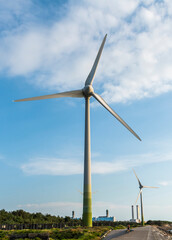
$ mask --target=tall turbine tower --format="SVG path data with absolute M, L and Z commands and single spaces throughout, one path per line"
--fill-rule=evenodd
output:
M 158 187 L 144 186 L 142 185 L 138 177 L 137 176 L 135 170 L 134 172 L 134 168 L 133 171 L 138 181 L 140 190 L 136 201 L 136 204 L 140 195 L 140 199 L 141 211 L 141 219 L 142 225 L 144 225 L 144 221 L 143 206 L 142 191 L 143 188 L 158 188 Z
M 93 97 L 104 107 L 120 122 L 136 137 L 140 140 L 141 140 L 137 134 L 133 131 L 115 111 L 110 108 L 106 102 L 99 95 L 95 93 L 92 85 L 93 81 L 99 61 L 104 45 L 106 40 L 107 34 L 106 34 L 103 40 L 95 60 L 91 70 L 85 82 L 85 85 L 83 89 L 65 92 L 52 94 L 51 95 L 47 95 L 16 100 L 14 102 L 30 101 L 34 100 L 38 100 L 54 98 L 67 97 L 85 98 L 85 136 L 84 159 L 84 178 L 83 211 L 83 223 L 85 226 L 92 227 L 92 204 L 91 181 L 91 160 L 90 137 L 90 98 Z

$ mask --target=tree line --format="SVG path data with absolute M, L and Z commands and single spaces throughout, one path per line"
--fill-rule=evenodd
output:
M 147 221 L 147 224 L 152 225 L 154 225 L 163 226 L 167 224 L 171 225 L 172 223 L 171 221 L 159 220 L 151 220 Z
M 57 216 L 53 216 L 49 214 L 45 214 L 45 215 L 39 212 L 37 213 L 30 213 L 23 210 L 19 210 L 8 212 L 3 209 L 1 210 L 0 211 L 0 224 L 40 224 L 48 224 L 52 223 L 61 224 L 59 223 L 66 224 L 73 223 L 79 225 L 81 225 L 81 219 L 72 219 L 68 216 L 64 217 Z

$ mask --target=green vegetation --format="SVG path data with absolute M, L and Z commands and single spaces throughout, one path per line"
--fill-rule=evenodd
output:
M 32 239 L 37 240 L 41 239 L 58 240 L 56 239 L 62 240 L 66 239 L 70 240 L 72 239 L 87 240 L 91 240 L 96 239 L 94 240 L 99 240 L 102 235 L 110 229 L 110 227 L 103 227 L 85 228 L 81 228 L 77 227 L 79 228 L 60 229 L 42 230 L 20 230 L 0 231 L 0 239 L 9 240 L 15 239 L 16 240 L 20 240 L 22 239 L 27 240 Z
M 95 227 L 91 228 L 79 227 L 69 228 L 58 229 L 60 228 L 47 230 L 6 230 L 8 231 L 1 230 L 0 233 L 0 239 L 7 240 L 23 240 L 21 239 L 27 240 L 31 239 L 38 240 L 49 240 L 63 240 L 67 239 L 69 240 L 73 239 L 84 240 L 100 240 L 102 235 L 111 229 L 126 229 L 126 226 L 119 224 L 116 227 L 104 226 Z
M 121 229 L 126 229 L 126 226 L 120 224 L 116 226 L 112 229 L 116 230 Z
M 101 222 L 96 222 L 94 223 L 96 227 L 97 226 L 111 226 L 114 230 L 119 229 L 123 229 L 127 228 L 127 227 L 129 224 L 131 228 L 138 227 L 139 227 L 142 225 L 138 223 L 128 222 L 130 221 L 125 221 L 109 222 L 103 221 Z
M 0 210 L 0 224 L 46 224 L 55 223 L 59 224 L 62 223 L 66 224 L 71 223 L 79 225 L 81 225 L 81 220 L 77 220 L 77 219 L 74 220 L 67 216 L 63 218 L 64 217 L 56 216 L 52 216 L 49 214 L 43 215 L 45 214 L 39 213 L 32 213 L 26 212 L 22 210 L 12 211 L 13 212 L 8 212 L 3 209 L 4 210 Z
M 6 230 L 1 230 L 0 231 L 0 239 L 9 240 L 23 240 L 21 239 L 27 240 L 31 239 L 38 240 L 54 240 L 58 239 L 62 240 L 67 239 L 94 240 L 92 239 L 99 240 L 104 233 L 111 229 L 126 229 L 128 224 L 130 224 L 131 228 L 134 227 L 141 226 L 137 223 L 123 222 L 93 222 L 94 228 L 86 228 L 82 227 L 82 220 L 72 219 L 66 215 L 66 217 L 52 216 L 49 214 L 44 215 L 41 213 L 31 213 L 20 210 L 9 212 L 4 210 L 0 210 L 0 226 L 4 229 L 3 226 L 4 225 Z
M 82 220 L 72 219 L 69 217 L 52 216 L 49 214 L 45 215 L 41 213 L 31 213 L 20 210 L 9 212 L 4 210 L 0 210 L 0 225 L 11 225 L 15 230 L 0 230 L 0 239 L 7 240 L 23 240 L 21 239 L 27 240 L 31 239 L 38 240 L 47 240 L 47 239 L 51 240 L 55 240 L 57 239 L 62 240 L 66 239 L 70 240 L 71 239 L 90 240 L 94 239 L 96 240 L 100 239 L 102 235 L 110 229 L 115 229 L 113 230 L 122 229 L 126 229 L 129 223 L 131 228 L 142 226 L 140 224 L 122 221 L 118 222 L 93 222 L 94 228 L 86 228 L 82 227 Z M 161 226 L 168 225 L 172 225 L 172 222 L 166 221 L 155 221 L 149 220 L 146 224 L 153 225 Z M 23 228 L 37 228 L 35 229 L 16 230 Z M 42 228 L 47 228 L 43 231 Z M 19 228 L 21 224 L 22 228 Z M 34 223 L 36 226 L 33 227 Z M 58 229 L 57 227 L 62 227 Z M 11 229 L 10 227 L 6 229 Z M 55 226 L 56 228 L 52 228 Z
M 39 213 L 30 213 L 22 210 L 18 210 L 10 212 L 8 212 L 3 209 L 4 210 L 0 210 L 0 224 L 2 225 L 9 224 L 13 225 L 24 224 L 50 224 L 58 224 L 62 226 L 60 227 L 69 226 L 82 226 L 82 220 L 80 219 L 72 219 L 68 216 L 64 217 L 57 216 L 53 216 L 49 214 L 43 215 L 45 214 Z M 119 225 L 123 225 L 126 228 L 129 223 L 131 227 L 135 227 L 140 225 L 139 224 L 122 221 L 116 222 L 109 222 L 103 221 L 101 222 L 93 222 L 94 226 L 107 226 L 116 227 L 116 229 L 118 229 L 118 225 L 120 227 Z
M 169 224 L 167 225 L 172 225 L 172 222 L 171 221 L 167 221 L 155 220 L 151 220 L 147 221 L 148 226 L 149 225 L 153 225 L 162 226 Z

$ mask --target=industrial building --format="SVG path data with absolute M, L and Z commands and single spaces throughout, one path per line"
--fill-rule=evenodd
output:
M 116 218 L 113 216 L 109 217 L 109 212 L 110 211 L 106 210 L 106 216 L 93 217 L 92 220 L 93 221 L 105 221 L 116 222 Z

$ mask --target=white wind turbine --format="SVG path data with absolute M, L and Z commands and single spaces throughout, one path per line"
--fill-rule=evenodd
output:
M 99 61 L 104 45 L 106 40 L 107 34 L 106 34 L 103 40 L 95 60 L 91 70 L 85 82 L 85 87 L 84 85 L 83 89 L 65 92 L 48 95 L 41 96 L 28 98 L 17 100 L 14 101 L 16 102 L 29 101 L 47 99 L 53 98 L 68 97 L 85 98 L 85 136 L 84 159 L 84 178 L 83 211 L 83 224 L 86 226 L 91 227 L 92 225 L 92 206 L 91 179 L 91 160 L 90 137 L 90 98 L 93 97 L 104 107 L 120 122 L 136 137 L 141 141 L 139 137 L 124 121 L 103 99 L 102 97 L 95 93 L 92 85 L 93 81 Z
M 136 204 L 139 198 L 140 195 L 140 199 L 141 211 L 141 217 L 142 225 L 144 225 L 144 221 L 143 206 L 142 191 L 143 188 L 159 188 L 157 187 L 147 186 L 143 186 L 140 181 L 136 174 L 136 172 L 134 170 L 133 168 L 133 171 L 138 181 L 140 190 L 136 201 Z

